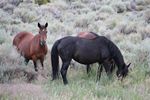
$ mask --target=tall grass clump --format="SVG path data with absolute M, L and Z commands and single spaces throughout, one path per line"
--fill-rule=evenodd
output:
M 144 13 L 144 18 L 145 22 L 149 24 L 150 22 L 150 10 L 146 10 Z
M 14 49 L 16 48 L 12 46 L 12 44 L 6 42 L 1 45 L 0 46 L 0 83 L 9 83 L 14 81 L 15 79 L 15 82 L 22 82 L 20 81 L 30 82 L 37 79 L 37 74 L 32 71 L 28 71 L 27 68 L 29 67 L 25 66 L 24 62 L 24 58 L 22 57 L 20 57 L 19 53 Z M 28 66 L 30 65 L 29 63 Z
M 14 8 L 14 16 L 20 18 L 22 22 L 26 23 L 30 23 L 36 20 L 38 16 L 38 15 L 35 11 L 31 11 L 31 9 L 20 8 L 16 8 L 15 10 Z
M 146 5 L 145 0 L 137 0 L 135 1 L 137 5 L 145 5 L 145 3 Z
M 86 7 L 86 5 L 85 4 L 78 0 L 79 1 L 72 2 L 70 6 L 71 6 L 72 9 L 82 9 Z
M 107 18 L 107 20 L 105 21 L 107 25 L 107 28 L 112 30 L 116 27 L 119 22 L 119 18 L 116 18 L 116 16 L 112 17 Z
M 0 11 L 0 24 L 1 22 L 0 27 L 2 25 L 6 25 L 11 23 L 12 19 L 12 16 L 9 16 L 9 14 L 3 10 L 1 8 Z M 7 17 L 6 18 L 6 16 L 7 16 Z
M 74 27 L 84 28 L 88 28 L 88 27 L 94 20 L 94 14 L 93 13 L 90 13 L 86 14 L 78 15 L 76 20 L 75 23 Z
M 145 4 L 149 5 L 150 3 L 150 1 L 149 0 L 145 0 Z
M 140 33 L 143 40 L 150 37 L 150 25 L 145 26 L 147 27 L 140 27 L 138 30 L 139 34 Z
M 132 33 L 137 33 L 137 23 L 130 21 L 126 21 L 128 20 L 124 21 L 121 21 L 116 25 L 115 30 L 120 33 L 122 33 L 128 35 Z
M 100 8 L 100 12 L 103 12 L 111 14 L 115 12 L 114 11 L 112 7 L 110 6 L 105 5 Z
M 118 13 L 122 13 L 126 11 L 126 7 L 125 3 L 121 2 L 116 2 L 112 4 L 112 6 L 116 13 L 117 12 Z
M 2 34 L 6 34 L 5 31 L 1 30 L 0 35 L 0 45 L 4 43 L 5 43 L 5 39 L 6 39 L 5 35 Z

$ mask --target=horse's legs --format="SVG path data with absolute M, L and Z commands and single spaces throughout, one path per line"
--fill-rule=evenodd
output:
M 35 70 L 37 72 L 38 71 L 37 66 L 37 65 L 36 61 L 33 61 Z
M 103 63 L 103 64 L 105 71 L 106 72 L 108 77 L 110 76 L 111 72 L 111 64 L 110 64 L 106 62 Z
M 24 63 L 25 61 L 25 65 L 27 65 L 29 61 L 28 57 L 27 59 L 26 57 Z
M 88 75 L 90 70 L 91 72 L 91 68 L 90 65 L 88 65 L 86 66 L 87 72 Z
M 61 74 L 63 79 L 63 82 L 65 85 L 69 83 L 68 82 L 66 76 L 67 72 L 70 62 L 71 61 L 66 61 L 68 62 L 63 62 L 61 70 Z
M 96 81 L 100 80 L 102 71 L 103 70 L 103 66 L 100 64 L 99 63 L 97 74 L 97 80 Z
M 111 72 L 112 73 L 115 68 L 115 63 L 111 63 L 110 73 Z
M 112 61 L 106 61 L 108 62 L 104 62 L 103 64 L 108 77 L 111 78 L 113 70 L 115 69 L 115 63 Z
M 43 71 L 44 70 L 44 66 L 43 61 L 44 63 L 44 58 L 42 58 L 41 57 L 40 62 L 42 66 Z

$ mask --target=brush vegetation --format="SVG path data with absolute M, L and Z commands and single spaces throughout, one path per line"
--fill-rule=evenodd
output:
M 31 99 L 39 100 L 106 100 L 149 100 L 150 96 L 150 44 L 149 46 L 150 40 L 150 8 L 150 4 L 149 0 L 135 0 L 136 9 L 132 9 L 131 5 L 130 0 L 49 0 L 3 0 L 0 3 L 0 61 L 0 100 L 33 100 Z M 105 72 L 103 71 L 101 79 L 99 82 L 96 82 L 97 64 L 92 65 L 92 70 L 89 76 L 86 73 L 86 67 L 78 63 L 74 62 L 74 66 L 70 66 L 69 70 L 67 74 L 68 79 L 69 83 L 67 86 L 64 86 L 61 76 L 57 81 L 51 81 L 51 60 L 50 56 L 51 48 L 53 44 L 56 40 L 66 36 L 70 35 L 74 36 L 81 31 L 92 31 L 100 35 L 105 36 L 110 39 L 118 46 L 122 53 L 124 57 L 126 63 L 131 63 L 130 71 L 129 74 L 123 82 L 118 81 L 114 71 L 112 78 L 108 78 Z M 48 21 L 48 25 L 47 42 L 49 50 L 44 62 L 45 67 L 43 71 L 39 62 L 38 67 L 39 71 L 37 74 L 34 70 L 34 66 L 31 60 L 27 66 L 24 63 L 24 58 L 20 56 L 16 50 L 12 45 L 12 41 L 14 37 L 18 32 L 22 31 L 26 31 L 31 32 L 34 34 L 38 34 L 38 30 L 37 23 L 39 22 L 43 24 Z

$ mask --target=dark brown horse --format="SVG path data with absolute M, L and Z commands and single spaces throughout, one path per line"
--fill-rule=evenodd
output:
M 126 64 L 124 61 L 123 55 L 122 54 L 118 47 L 110 40 L 103 36 L 97 36 L 97 38 L 93 40 L 84 39 L 79 37 L 77 37 L 67 36 L 56 41 L 53 46 L 51 52 L 52 71 L 52 80 L 53 80 L 57 79 L 59 72 L 59 55 L 62 61 L 62 66 L 60 71 L 63 79 L 64 84 L 66 84 L 68 83 L 67 76 L 66 78 L 68 68 L 72 59 L 82 64 L 89 65 L 95 63 L 99 63 L 99 65 L 106 63 L 112 59 L 113 61 L 117 66 L 117 70 L 116 74 L 119 79 L 122 79 L 126 77 L 128 73 L 128 69 L 130 65 L 131 64 L 126 65 Z M 101 65 L 98 70 L 100 74 L 99 76 L 101 76 L 101 71 L 102 73 L 103 68 Z
M 103 65 L 106 72 L 109 77 L 110 77 L 110 73 L 111 75 L 112 73 L 115 68 L 115 64 L 113 60 L 112 59 L 108 59 L 106 63 L 106 61 L 101 65 Z M 99 35 L 93 32 L 81 32 L 77 34 L 77 38 L 78 37 L 89 40 L 93 40 L 97 38 L 98 38 Z M 87 71 L 87 75 L 91 69 L 90 65 L 87 65 L 86 67 Z M 98 73 L 97 79 L 98 81 L 100 76 L 98 75 L 100 74 L 98 70 L 98 72 L 97 75 Z
M 41 25 L 38 23 L 39 30 L 39 34 L 35 35 L 35 37 L 32 33 L 26 32 L 21 32 L 17 34 L 14 38 L 13 43 L 14 47 L 15 45 L 16 47 L 19 52 L 25 59 L 25 63 L 28 64 L 29 60 L 32 60 L 34 64 L 35 71 L 38 71 L 37 66 L 37 60 L 40 60 L 43 70 L 44 68 L 44 64 L 43 66 L 44 59 L 47 53 L 48 49 L 46 42 L 47 36 L 47 29 L 48 23 L 44 24 L 46 25 Z

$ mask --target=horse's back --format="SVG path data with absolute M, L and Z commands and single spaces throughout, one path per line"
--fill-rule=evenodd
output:
M 93 39 L 97 38 L 98 35 L 96 33 L 90 32 L 80 32 L 80 34 L 79 32 L 77 36 L 81 38 L 88 39 L 92 40 Z
M 30 45 L 29 47 L 30 43 L 30 42 L 34 36 L 33 37 L 32 33 L 25 32 L 21 32 L 19 33 L 15 36 L 13 41 L 13 45 L 16 46 L 17 50 L 22 54 L 25 56 L 28 56 L 30 51 Z
M 22 32 L 18 33 L 14 38 L 13 41 L 13 45 L 17 47 L 18 47 L 19 43 L 22 43 L 20 42 L 27 38 L 30 40 L 31 37 L 32 39 L 33 35 L 31 33 L 27 32 Z
M 108 43 L 107 44 L 108 40 L 108 39 L 103 36 L 97 36 L 97 38 L 92 40 L 88 39 L 86 39 L 78 37 L 70 36 L 68 36 L 60 39 L 61 41 L 59 45 L 61 45 L 59 46 L 63 48 L 68 46 L 69 45 L 73 45 L 78 46 L 85 47 L 89 48 L 88 47 L 92 49 L 95 49 L 90 47 L 94 47 L 99 48 L 102 46 L 106 47 Z
M 74 46 L 76 39 L 76 37 L 71 36 L 67 36 L 65 37 L 60 39 L 61 42 L 59 43 L 58 48 L 59 49 L 61 49 L 65 47 L 66 49 L 66 47 L 71 45 Z
M 109 51 L 106 44 L 106 39 L 102 37 L 99 37 L 95 39 L 91 40 L 78 37 L 74 37 L 68 36 L 59 40 L 61 40 L 61 41 L 58 46 L 58 50 L 60 54 L 61 55 L 65 57 L 67 56 L 71 57 L 78 62 L 84 64 L 89 64 L 93 63 L 98 62 L 100 58 L 103 59 L 104 59 L 110 55 Z

